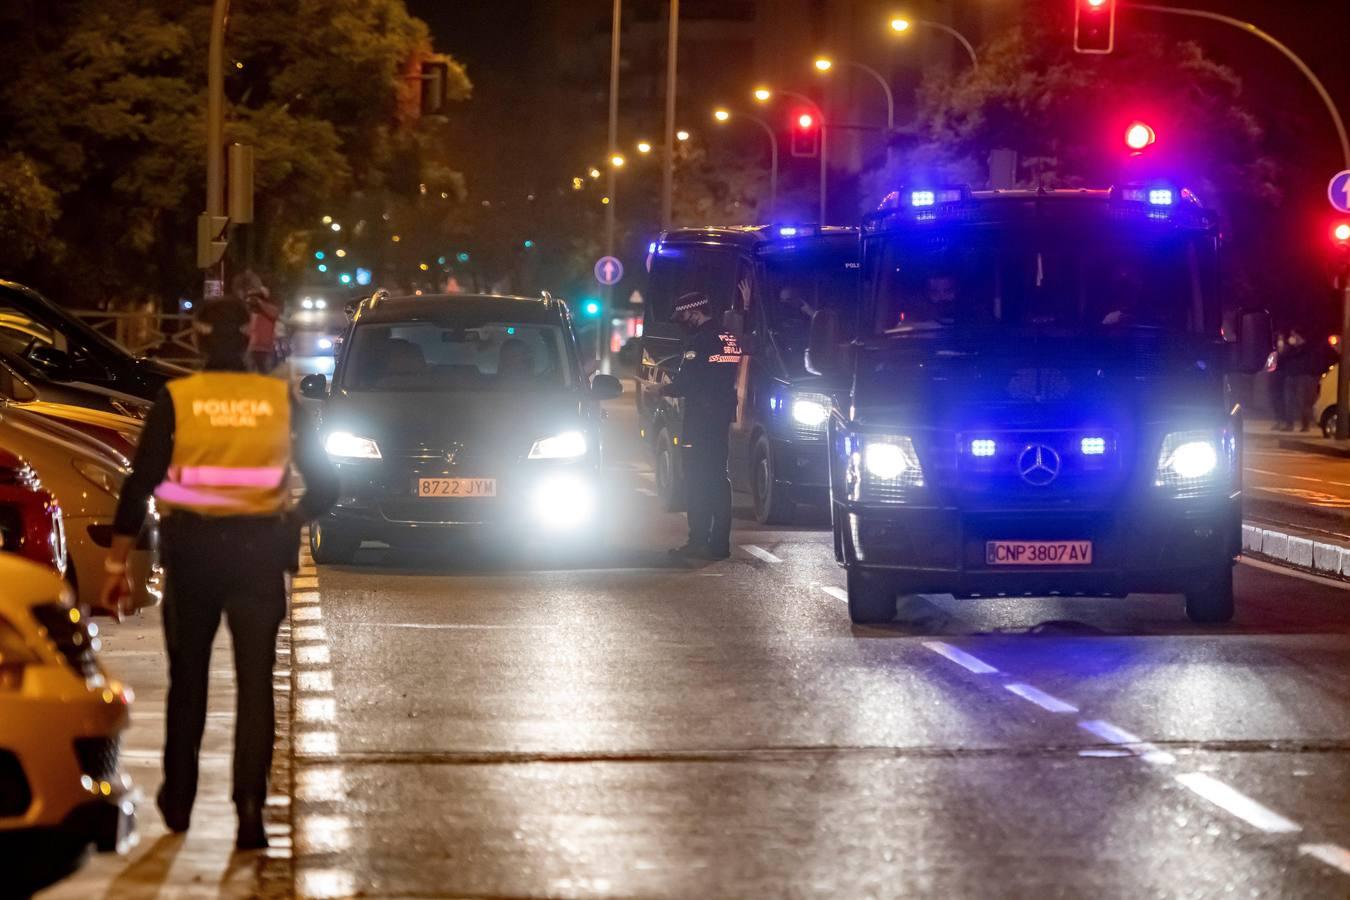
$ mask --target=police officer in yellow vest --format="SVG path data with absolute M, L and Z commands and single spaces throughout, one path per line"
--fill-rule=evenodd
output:
M 120 495 L 103 594 L 105 607 L 122 609 L 130 595 L 125 561 L 144 523 L 151 494 L 164 516 L 161 531 L 166 578 L 163 618 L 170 673 L 162 785 L 156 802 L 171 832 L 187 831 L 198 782 L 198 754 L 205 722 L 210 654 L 223 614 L 231 631 L 238 693 L 232 792 L 239 819 L 237 847 L 254 850 L 267 845 L 262 818 L 274 739 L 273 671 L 277 633 L 286 611 L 285 572 L 296 561 L 300 524 L 326 511 L 337 498 L 337 476 L 284 380 L 246 372 L 248 312 L 243 303 L 228 298 L 205 305 L 196 323 L 207 358 L 204 372 L 169 382 L 147 418 L 132 471 Z M 289 508 L 289 469 L 294 462 L 308 489 L 296 508 Z

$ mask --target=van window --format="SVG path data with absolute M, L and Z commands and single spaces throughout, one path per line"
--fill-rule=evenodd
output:
M 843 337 L 850 340 L 855 331 L 860 269 L 854 252 L 846 255 L 796 254 L 765 258 L 765 288 L 761 295 L 766 319 L 773 330 L 789 338 L 797 336 L 804 338 L 809 330 L 812 315 L 822 309 L 832 309 L 839 313 L 839 320 Z
M 743 256 L 734 248 L 720 247 L 667 245 L 661 249 L 659 256 L 654 260 L 648 295 L 648 322 L 669 322 L 676 301 L 688 292 L 703 292 L 709 296 L 712 315 L 717 316 L 739 301 L 737 281 L 748 277 L 749 267 L 742 263 Z

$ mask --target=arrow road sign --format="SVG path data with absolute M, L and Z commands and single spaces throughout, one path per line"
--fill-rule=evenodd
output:
M 611 256 L 606 256 L 599 259 L 595 265 L 594 272 L 596 279 L 601 285 L 611 286 L 622 280 L 624 268 L 620 260 Z
M 1350 170 L 1344 170 L 1331 179 L 1328 188 L 1328 197 L 1333 207 L 1341 213 L 1350 213 Z

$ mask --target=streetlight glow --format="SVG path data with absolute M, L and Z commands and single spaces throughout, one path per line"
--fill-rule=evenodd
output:
M 814 61 L 814 65 L 817 70 L 823 73 L 831 70 L 833 66 L 833 61 L 826 57 L 819 57 Z
M 911 28 L 911 23 L 908 19 L 901 17 L 896 17 L 891 19 L 890 26 L 895 32 L 905 32 Z
M 682 142 L 690 140 L 691 135 L 689 131 L 682 129 L 676 132 L 676 136 L 677 140 Z
M 753 96 L 756 101 L 762 103 L 768 102 L 772 96 L 772 92 L 767 88 L 761 87 L 754 90 Z
M 335 255 L 340 258 L 344 258 L 347 254 L 345 249 L 340 248 L 335 251 Z
M 597 179 L 600 177 L 601 173 L 599 169 L 593 167 L 588 170 L 589 177 L 593 179 Z
M 725 122 L 729 120 L 732 114 L 726 109 L 718 109 L 714 111 L 713 115 L 716 121 L 721 122 Z
M 333 221 L 333 217 L 330 215 L 325 215 L 321 220 L 324 225 L 330 225 Z
M 652 146 L 648 141 L 640 141 L 636 146 L 638 151 L 643 154 L 647 154 L 651 152 Z
M 610 162 L 615 168 L 619 168 L 625 165 L 626 161 L 624 156 L 616 153 L 611 157 Z

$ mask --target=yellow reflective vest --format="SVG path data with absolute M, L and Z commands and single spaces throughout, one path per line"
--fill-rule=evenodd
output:
M 261 516 L 279 513 L 285 506 L 287 476 L 291 459 L 291 407 L 287 381 L 257 374 L 210 371 L 168 382 L 175 418 L 174 442 L 169 471 L 155 492 L 156 501 L 167 510 L 186 510 L 208 516 Z

